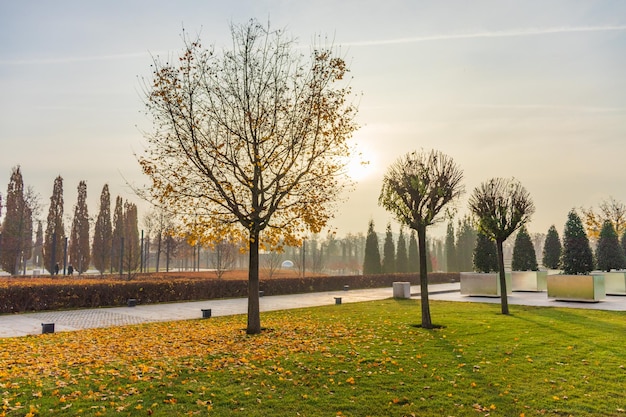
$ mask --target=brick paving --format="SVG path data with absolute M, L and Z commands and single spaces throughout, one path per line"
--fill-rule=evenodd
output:
M 102 309 L 100 310 L 78 310 L 72 311 L 50 312 L 35 313 L 29 314 L 30 318 L 41 321 L 43 323 L 54 323 L 57 325 L 69 327 L 76 329 L 84 329 L 104 327 L 130 325 L 158 321 L 150 318 L 112 312 Z

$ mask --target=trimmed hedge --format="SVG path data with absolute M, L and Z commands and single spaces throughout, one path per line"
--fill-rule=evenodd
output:
M 205 279 L 195 279 L 173 278 L 169 280 L 157 280 L 143 279 L 139 278 L 131 281 L 99 281 L 87 282 L 83 279 L 78 283 L 39 283 L 35 280 L 17 285 L 11 285 L 0 288 L 0 313 L 17 313 L 35 311 L 123 306 L 127 304 L 128 299 L 133 298 L 140 304 L 243 297 L 247 297 L 247 280 L 218 280 L 213 277 Z M 407 281 L 414 285 L 419 284 L 419 275 L 415 273 L 409 274 L 388 274 L 357 276 L 320 276 L 316 277 L 261 279 L 259 288 L 267 295 L 278 295 L 313 292 L 336 291 L 342 290 L 346 284 L 351 289 L 390 287 L 394 281 Z M 429 284 L 459 282 L 459 273 L 429 273 Z

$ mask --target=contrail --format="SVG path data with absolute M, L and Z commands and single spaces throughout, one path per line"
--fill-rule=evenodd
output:
M 350 46 L 370 46 L 415 43 L 433 41 L 482 38 L 492 38 L 515 37 L 533 36 L 563 33 L 597 32 L 616 31 L 626 31 L 626 25 L 616 25 L 612 26 L 593 26 L 571 27 L 539 28 L 520 29 L 501 31 L 489 31 L 473 33 L 434 35 L 383 40 L 359 41 L 343 43 L 341 45 Z

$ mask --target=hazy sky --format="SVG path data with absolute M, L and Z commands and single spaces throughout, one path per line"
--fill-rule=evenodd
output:
M 112 193 L 139 202 L 125 183 L 144 184 L 135 156 L 144 146 L 142 130 L 151 126 L 143 111 L 140 77 L 150 77 L 151 55 L 175 55 L 182 49 L 181 30 L 200 34 L 204 44 L 229 45 L 229 22 L 242 23 L 253 17 L 288 31 L 307 47 L 318 34 L 328 35 L 341 49 L 350 65 L 354 92 L 360 93 L 359 130 L 353 138 L 371 163 L 354 191 L 341 206 L 333 223 L 339 234 L 365 232 L 371 218 L 380 233 L 394 219 L 376 204 L 385 167 L 408 151 L 435 148 L 451 156 L 464 171 L 466 194 L 457 207 L 465 214 L 469 194 L 480 183 L 493 177 L 515 177 L 523 183 L 535 201 L 536 211 L 528 230 L 544 234 L 552 223 L 561 233 L 570 208 L 595 206 L 611 196 L 626 203 L 626 1 L 502 1 L 366 1 L 220 0 L 134 1 L 0 0 L 0 191 L 4 196 L 12 167 L 20 164 L 26 185 L 32 185 L 42 198 L 44 220 L 55 176 L 64 176 L 66 214 L 72 212 L 79 180 L 87 180 L 90 215 L 96 215 L 101 187 L 108 182 Z M 442 227 L 432 231 L 443 235 Z

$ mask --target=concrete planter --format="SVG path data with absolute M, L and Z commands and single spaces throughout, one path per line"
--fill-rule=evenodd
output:
M 607 295 L 626 295 L 626 272 L 616 271 L 612 272 L 603 272 L 605 283 L 605 290 Z
M 392 283 L 393 293 L 393 297 L 395 298 L 399 298 L 406 299 L 410 298 L 410 282 L 394 282 Z
M 548 271 L 511 271 L 512 291 L 528 291 L 539 292 L 547 290 L 547 281 Z
M 547 278 L 547 286 L 548 298 L 552 298 L 561 301 L 575 301 L 598 302 L 606 297 L 604 275 L 568 275 L 560 274 L 558 275 L 549 275 Z
M 499 273 L 487 273 L 465 272 L 460 272 L 460 287 L 461 295 L 493 297 L 501 297 L 501 291 L 499 279 Z M 505 275 L 507 290 L 507 294 L 511 294 L 512 290 L 511 276 L 511 272 L 506 272 Z

